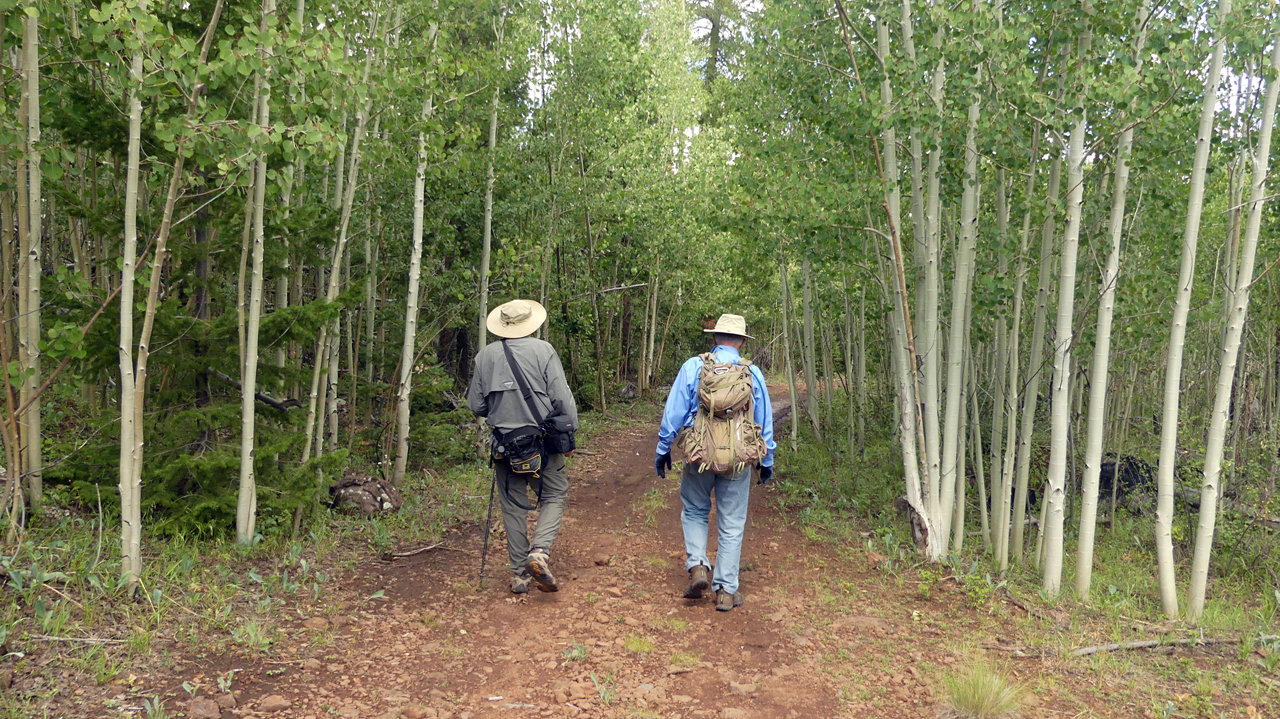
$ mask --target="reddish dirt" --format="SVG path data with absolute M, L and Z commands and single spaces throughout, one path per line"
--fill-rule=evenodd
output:
M 745 605 L 729 613 L 715 612 L 711 598 L 691 602 L 678 596 L 686 579 L 676 480 L 658 480 L 653 472 L 654 427 L 636 422 L 600 438 L 570 466 L 571 497 L 552 561 L 562 585 L 558 593 L 509 594 L 504 537 L 495 533 L 490 547 L 488 580 L 476 586 L 482 534 L 478 527 L 446 536 L 444 548 L 389 562 L 368 558 L 348 581 L 342 601 L 313 616 L 280 616 L 281 637 L 270 655 L 186 659 L 185 670 L 163 681 L 175 692 L 183 680 L 197 680 L 217 696 L 214 677 L 236 668 L 237 707 L 222 710 L 221 719 L 256 716 L 286 719 L 432 717 L 436 719 L 561 716 L 597 719 L 790 719 L 794 717 L 903 718 L 936 716 L 939 676 L 973 656 L 984 656 L 1033 687 L 1027 698 L 1028 717 L 1152 717 L 1151 707 L 1114 694 L 1131 676 L 1100 680 L 1081 660 L 1043 659 L 1027 643 L 1060 618 L 1045 615 L 1034 632 L 1026 611 L 997 600 L 975 610 L 953 581 L 938 581 L 925 593 L 919 580 L 874 569 L 865 549 L 812 540 L 767 502 L 773 487 L 754 486 L 742 560 Z M 1249 716 L 1250 697 L 1223 697 L 1216 707 L 1226 716 Z M 642 504 L 647 494 L 667 500 L 647 525 Z M 268 711 L 269 696 L 283 707 Z M 177 703 L 191 717 L 194 705 Z

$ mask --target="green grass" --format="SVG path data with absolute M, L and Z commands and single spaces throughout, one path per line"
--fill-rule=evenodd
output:
M 1020 715 L 1021 701 L 1024 690 L 1021 686 L 1010 681 L 985 665 L 980 663 L 971 665 L 968 669 L 957 674 L 944 676 L 943 681 L 945 692 L 942 701 L 945 715 L 957 719 L 1011 719 Z
M 651 625 L 655 630 L 675 632 L 681 632 L 688 628 L 689 622 L 685 620 L 672 617 L 660 617 L 652 621 Z
M 656 648 L 656 643 L 651 639 L 635 634 L 627 636 L 624 640 L 624 646 L 627 651 L 637 655 L 646 655 L 653 652 Z
M 563 664 L 567 664 L 570 662 L 576 662 L 585 661 L 589 653 L 589 649 L 584 645 L 575 641 L 572 647 L 564 650 L 562 653 L 564 660 Z
M 685 652 L 677 652 L 670 655 L 669 662 L 672 666 L 685 667 L 690 667 L 697 666 L 701 660 L 699 655 Z

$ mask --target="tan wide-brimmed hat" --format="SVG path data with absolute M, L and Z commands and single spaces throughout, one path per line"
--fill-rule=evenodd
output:
M 741 336 L 750 339 L 755 339 L 751 335 L 747 334 L 745 318 L 743 316 L 732 314 L 722 314 L 717 321 L 714 329 L 704 329 L 704 333 L 720 334 Z
M 490 312 L 487 317 L 486 324 L 487 329 L 496 336 L 504 338 L 521 338 L 532 334 L 540 328 L 547 318 L 547 312 L 541 304 L 533 300 L 517 299 L 501 305 Z

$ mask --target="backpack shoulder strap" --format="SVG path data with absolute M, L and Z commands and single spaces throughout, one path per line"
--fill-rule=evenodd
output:
M 520 388 L 522 396 L 526 405 L 538 426 L 541 426 L 545 418 L 539 413 L 533 400 L 533 393 L 519 365 L 516 361 L 512 351 L 505 338 L 501 342 L 506 359 Z

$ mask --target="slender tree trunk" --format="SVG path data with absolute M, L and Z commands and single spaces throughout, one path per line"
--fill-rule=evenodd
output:
M 817 440 L 822 441 L 821 425 L 816 404 L 820 399 L 819 389 L 816 379 L 816 362 L 814 348 L 814 336 L 811 267 L 809 259 L 805 257 L 802 262 L 803 288 L 802 292 L 803 308 L 803 337 L 802 358 L 806 389 L 805 406 Z
M 411 385 L 417 326 L 418 301 L 424 226 L 425 184 L 428 155 L 426 143 L 426 130 L 422 129 L 418 136 L 418 163 L 415 179 L 411 259 L 406 300 L 405 330 L 400 363 L 400 372 L 397 396 L 397 440 L 392 482 L 398 485 L 405 476 L 408 451 Z M 429 94 L 425 101 L 422 114 L 424 126 L 433 118 L 433 99 Z M 437 27 L 433 23 L 428 34 L 434 43 Z
M 797 449 L 799 412 L 796 376 L 794 369 L 790 339 L 790 311 L 791 301 L 787 268 L 785 257 L 780 263 L 780 269 L 782 300 L 783 350 L 785 360 L 791 406 L 790 439 L 792 452 Z
M 956 254 L 952 293 L 951 324 L 948 344 L 947 387 L 940 475 L 941 490 L 940 507 L 941 531 L 944 537 L 949 536 L 958 482 L 963 484 L 963 477 L 957 475 L 957 460 L 962 461 L 963 453 L 959 435 L 959 427 L 964 409 L 964 386 L 966 381 L 963 372 L 967 347 L 964 341 L 967 330 L 966 316 L 972 282 L 977 234 L 978 202 L 978 158 L 976 140 L 981 104 L 975 99 L 968 108 L 968 128 L 965 147 L 965 165 L 961 212 L 961 236 Z
M 1240 253 L 1238 277 L 1234 279 L 1233 305 L 1228 319 L 1207 441 L 1195 548 L 1188 591 L 1187 618 L 1197 622 L 1203 614 L 1209 566 L 1212 552 L 1220 487 L 1219 482 L 1237 361 L 1247 315 L 1262 214 L 1265 205 L 1270 146 L 1280 89 L 1275 73 L 1280 72 L 1280 33 L 1273 38 L 1273 48 L 1270 65 L 1273 73 L 1268 80 L 1256 153 L 1252 159 L 1251 187 L 1247 226 Z M 1244 430 L 1238 426 L 1237 435 Z
M 1118 144 L 1113 175 L 1112 202 L 1109 220 L 1110 249 L 1101 279 L 1101 296 L 1098 304 L 1096 338 L 1091 365 L 1088 417 L 1086 427 L 1084 474 L 1081 484 L 1081 514 L 1074 587 L 1078 599 L 1087 600 L 1090 593 L 1100 476 L 1104 437 L 1110 354 L 1111 331 L 1119 269 L 1119 262 L 1129 175 L 1128 161 L 1133 142 L 1133 127 L 1128 127 L 1122 133 Z M 1138 68 L 1142 66 L 1142 51 L 1145 41 L 1149 4 L 1145 1 L 1135 23 L 1140 29 L 1135 45 Z M 1117 484 L 1118 475 L 1112 481 Z
M 1015 561 L 1021 563 L 1025 549 L 1024 531 L 1027 508 L 1028 484 L 1036 408 L 1043 369 L 1045 333 L 1049 300 L 1053 282 L 1051 262 L 1056 225 L 1055 216 L 1059 190 L 1062 158 L 1054 158 L 1051 167 L 1048 193 L 1047 216 L 1043 227 L 1036 309 L 1028 363 L 1028 374 L 1023 403 L 1016 469 L 1017 474 L 1012 519 L 1012 554 Z
M 337 238 L 332 259 L 326 295 L 327 303 L 334 303 L 339 293 L 355 190 L 358 183 L 358 176 L 361 159 L 361 145 L 365 135 L 371 99 L 366 98 L 363 105 L 357 111 L 356 126 L 353 136 L 349 160 L 348 177 L 343 185 L 344 191 L 341 202 L 341 212 Z M 330 322 L 328 358 L 328 388 L 326 402 L 329 436 L 328 447 L 331 452 L 338 448 L 338 407 L 339 355 L 341 336 L 341 319 L 336 317 Z M 367 87 L 375 53 L 371 49 L 366 56 L 362 79 L 362 84 Z M 376 12 L 371 18 L 370 36 L 376 36 L 380 19 Z
M 244 378 L 242 385 L 241 420 L 241 439 L 236 531 L 238 542 L 243 545 L 251 544 L 255 535 L 256 516 L 255 437 L 255 400 L 258 359 L 258 339 L 263 291 L 264 211 L 267 170 L 267 147 L 261 147 L 256 164 L 254 195 L 252 267 L 247 323 Z M 259 127 L 270 128 L 270 49 L 260 46 L 259 50 L 265 65 L 261 96 L 257 97 Z M 275 0 L 263 0 L 261 32 L 264 36 L 268 31 L 268 18 L 275 13 Z
M 482 246 L 479 274 L 479 312 L 478 321 L 477 352 L 487 344 L 486 320 L 489 311 L 488 302 L 491 249 L 493 205 L 493 190 L 495 182 L 494 156 L 495 152 L 499 102 L 499 89 L 495 88 L 492 96 L 488 140 Z M 505 29 L 505 16 L 498 21 L 495 27 L 497 48 L 500 53 Z
M 119 489 L 121 500 L 121 573 L 132 592 L 141 574 L 140 542 L 141 538 L 140 483 L 134 469 L 136 447 L 134 441 L 134 399 L 133 322 L 135 271 L 137 239 L 137 218 L 142 105 L 140 96 L 143 80 L 143 56 L 140 48 L 131 58 L 129 98 L 129 133 L 127 154 L 124 217 L 124 232 L 120 302 L 120 330 L 118 346 L 121 381 L 120 410 L 120 456 Z M 141 0 L 139 9 L 146 12 L 146 2 Z M 134 26 L 141 43 L 140 30 Z
M 39 81 L 39 14 L 25 16 L 24 51 L 24 91 L 28 95 L 26 118 L 26 144 L 28 207 L 29 214 L 26 266 L 27 282 L 27 310 L 23 320 L 27 327 L 28 344 L 25 356 L 24 395 L 31 399 L 40 383 L 41 299 L 42 258 L 41 253 L 42 219 L 40 150 L 39 146 L 41 131 Z M 42 508 L 42 455 L 40 398 L 34 396 L 22 418 L 27 456 L 24 470 L 27 478 L 28 498 L 33 512 Z
M 994 512 L 992 524 L 994 548 L 1002 573 L 1008 569 L 1011 497 L 1015 472 L 1015 452 L 1018 445 L 1016 430 L 1020 383 L 1019 373 L 1021 324 L 1030 235 L 1037 162 L 1039 158 L 1039 134 L 1033 134 L 1024 214 L 1020 236 L 1020 244 L 1013 299 L 1013 311 L 1010 325 L 1005 414 L 1007 424 L 1003 459 L 997 481 L 993 476 L 993 485 L 998 489 L 991 495 L 991 504 Z M 1051 169 L 1050 198 L 1056 198 L 1057 169 Z M 995 466 L 991 472 L 996 475 Z
M 1069 450 L 1068 435 L 1071 424 L 1071 349 L 1073 338 L 1074 301 L 1083 194 L 1084 137 L 1086 130 L 1086 113 L 1084 107 L 1077 107 L 1076 122 L 1069 141 L 1067 219 L 1060 259 L 1059 286 L 1054 351 L 1054 372 L 1051 388 L 1051 428 L 1050 455 L 1043 512 L 1041 518 L 1041 533 L 1045 546 L 1042 588 L 1048 596 L 1055 596 L 1060 592 L 1063 558 L 1063 536 L 1066 493 L 1065 482 Z M 1091 43 L 1087 28 L 1080 43 L 1081 60 L 1087 57 Z M 1092 13 L 1089 0 L 1083 0 L 1083 10 L 1086 16 Z
M 1219 0 L 1215 29 L 1215 39 L 1209 74 L 1206 80 L 1189 186 L 1189 196 L 1177 290 L 1166 363 L 1163 410 L 1157 484 L 1156 531 L 1157 562 L 1162 606 L 1167 618 L 1176 618 L 1179 613 L 1173 552 L 1172 533 L 1174 505 L 1174 476 L 1178 437 L 1181 374 L 1187 317 L 1189 313 L 1197 247 L 1205 188 L 1205 179 L 1212 141 L 1214 120 L 1217 107 L 1217 90 L 1220 79 L 1225 45 L 1223 28 L 1231 11 L 1231 0 Z

